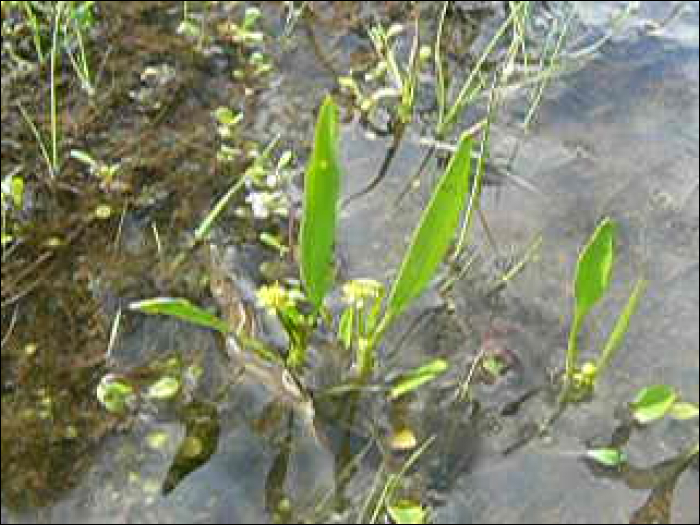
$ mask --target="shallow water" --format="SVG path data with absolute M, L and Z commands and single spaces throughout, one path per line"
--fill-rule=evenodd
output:
M 436 312 L 396 351 L 393 347 L 421 315 L 442 304 L 435 292 L 428 292 L 391 333 L 385 351 L 394 369 L 404 370 L 437 355 L 447 358 L 453 366 L 438 388 L 422 390 L 405 403 L 387 404 L 364 395 L 352 417 L 343 416 L 344 400 L 317 406 L 326 439 L 320 441 L 261 385 L 244 383 L 225 391 L 216 337 L 181 323 L 127 313 L 108 366 L 53 380 L 55 368 L 42 360 L 42 379 L 30 383 L 15 379 L 35 365 L 22 354 L 28 341 L 40 341 L 40 357 L 52 337 L 61 340 L 61 319 L 44 324 L 59 307 L 44 311 L 30 294 L 23 319 L 39 319 L 50 333 L 43 334 L 36 323 L 21 324 L 3 352 L 3 522 L 180 522 L 356 521 L 380 466 L 391 471 L 406 458 L 373 445 L 368 428 L 383 438 L 406 423 L 422 442 L 438 430 L 439 438 L 415 467 L 404 491 L 431 506 L 434 522 L 628 522 L 653 491 L 641 473 L 609 473 L 580 459 L 587 446 L 604 446 L 623 425 L 619 410 L 641 387 L 660 382 L 675 386 L 685 399 L 698 404 L 698 152 L 698 6 L 691 3 L 663 29 L 653 30 L 649 21 L 664 21 L 676 4 L 647 4 L 629 19 L 624 30 L 598 52 L 577 62 L 576 70 L 551 82 L 536 120 L 527 134 L 522 132 L 523 94 L 514 89 L 493 129 L 492 151 L 504 163 L 518 147 L 510 170 L 538 190 L 529 192 L 511 181 L 484 190 L 483 211 L 499 253 L 489 246 L 481 222 L 476 222 L 476 268 L 451 293 L 455 313 Z M 125 214 L 122 248 L 130 257 L 87 260 L 89 294 L 102 311 L 96 346 L 83 359 L 104 353 L 105 331 L 118 307 L 154 294 L 187 294 L 212 304 L 200 286 L 202 263 L 197 256 L 173 285 L 151 267 L 158 256 L 149 230 L 154 221 L 161 225 L 166 243 L 182 243 L 180 232 L 193 227 L 225 186 L 209 159 L 216 148 L 209 111 L 241 91 L 227 70 L 237 59 L 226 55 L 197 60 L 152 42 L 177 26 L 178 10 L 133 12 L 136 30 L 121 36 L 142 53 L 126 75 L 133 84 L 140 66 L 163 60 L 187 71 L 176 110 L 157 126 L 158 139 L 128 151 L 147 160 L 133 168 L 135 181 L 154 187 L 152 203 Z M 332 73 L 310 44 L 312 36 L 342 73 L 369 50 L 366 37 L 342 22 L 355 16 L 402 19 L 401 8 L 324 8 L 317 10 L 332 19 L 299 24 L 289 40 L 269 44 L 279 68 L 251 97 L 235 99 L 246 111 L 246 135 L 264 143 L 280 132 L 283 143 L 301 152 L 309 148 L 316 106 L 334 82 Z M 550 414 L 549 375 L 562 366 L 572 302 L 570 284 L 578 251 L 601 217 L 607 214 L 618 222 L 620 240 L 611 296 L 597 307 L 581 342 L 584 359 L 602 345 L 637 276 L 645 275 L 650 282 L 625 342 L 590 403 L 564 413 L 545 438 L 528 440 L 528 425 Z M 439 170 L 433 161 L 419 188 L 398 205 L 395 200 L 427 150 L 416 138 L 425 131 L 416 125 L 401 144 L 385 180 L 373 192 L 349 205 L 341 216 L 339 245 L 345 277 L 374 277 L 389 283 Z M 167 407 L 145 407 L 126 425 L 107 417 L 91 396 L 98 377 L 107 370 L 146 369 L 163 356 L 182 356 L 183 362 L 201 364 L 207 373 L 187 395 L 207 408 L 189 420 L 187 399 Z M 478 408 L 449 404 L 449 386 L 494 327 L 502 327 L 496 341 L 517 356 L 517 367 L 498 384 L 477 386 Z M 698 440 L 697 422 L 664 422 L 631 433 L 626 449 L 633 467 L 641 470 L 677 456 Z M 78 385 L 59 401 L 74 407 L 48 423 L 57 428 L 77 420 L 81 438 L 63 441 L 40 426 L 11 438 L 37 441 L 23 449 L 4 437 L 20 423 L 19 409 L 38 396 L 37 388 L 67 381 Z M 362 125 L 350 119 L 341 128 L 341 157 L 346 168 L 344 195 L 354 194 L 376 175 L 391 139 L 371 140 Z M 187 431 L 215 428 L 206 440 L 215 450 L 165 496 L 161 488 Z M 679 477 L 670 508 L 671 523 L 698 523 L 698 460 Z M 497 297 L 487 296 L 484 283 L 539 235 L 544 239 L 534 261 Z M 579 5 L 576 33 L 590 40 L 605 33 L 614 4 Z M 148 157 L 172 149 L 173 139 L 192 145 L 191 153 L 148 162 Z M 144 117 L 127 109 L 113 131 L 119 137 Z M 148 436 L 160 432 L 168 437 L 162 447 L 148 446 Z M 281 32 L 281 13 L 271 8 L 270 30 Z M 343 467 L 366 450 L 346 480 Z M 45 446 L 52 461 L 32 461 Z M 229 222 L 217 234 L 222 238 L 236 228 Z M 511 416 L 502 413 L 525 395 Z M 3 335 L 10 315 L 3 305 Z M 115 65 L 113 83 L 123 82 Z M 11 376 L 16 386 L 5 394 Z M 467 333 L 455 318 L 465 319 Z

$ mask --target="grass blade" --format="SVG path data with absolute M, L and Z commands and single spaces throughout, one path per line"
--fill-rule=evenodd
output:
M 230 328 L 226 322 L 211 313 L 192 304 L 187 299 L 177 298 L 160 297 L 141 301 L 129 304 L 130 309 L 142 312 L 148 314 L 158 314 L 172 316 L 200 326 L 214 329 L 225 334 L 230 332 Z
M 411 301 L 421 293 L 432 277 L 448 249 L 465 205 L 471 173 L 471 155 L 472 143 L 468 135 L 462 134 L 458 147 L 421 218 L 391 291 L 385 316 L 381 324 L 385 326 L 405 309 Z
M 329 94 L 322 105 L 316 126 L 313 151 L 305 176 L 304 201 L 300 235 L 301 255 L 301 274 L 306 290 L 308 299 L 319 309 L 328 290 L 332 283 L 333 275 L 332 267 L 341 172 L 337 157 L 338 125 L 337 107 Z

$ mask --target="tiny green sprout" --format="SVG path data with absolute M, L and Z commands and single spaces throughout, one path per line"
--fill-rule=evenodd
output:
M 103 406 L 110 412 L 118 414 L 124 414 L 128 405 L 134 398 L 134 392 L 132 387 L 128 384 L 115 378 L 112 374 L 105 375 L 98 385 L 96 393 L 98 399 Z
M 497 356 L 487 356 L 482 360 L 481 365 L 486 372 L 492 377 L 495 378 L 501 376 L 505 370 L 507 366 L 503 359 Z

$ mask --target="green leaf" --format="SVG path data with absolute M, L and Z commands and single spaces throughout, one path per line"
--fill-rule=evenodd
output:
M 669 411 L 674 404 L 677 398 L 677 394 L 674 389 L 666 385 L 656 385 L 642 389 L 631 404 L 632 412 L 635 420 L 641 424 L 646 424 L 664 417 Z
M 146 393 L 146 397 L 153 399 L 164 400 L 170 399 L 176 395 L 180 388 L 180 381 L 172 377 L 167 376 L 162 378 L 152 385 L 150 387 Z
M 338 127 L 337 107 L 329 94 L 321 107 L 315 131 L 315 140 L 312 155 L 306 171 L 304 187 L 304 201 L 300 235 L 301 255 L 301 274 L 306 290 L 308 299 L 318 308 L 322 307 L 323 300 L 333 280 L 333 250 L 334 246 L 341 173 L 337 157 Z
M 115 378 L 111 375 L 106 375 L 98 384 L 96 393 L 99 401 L 109 412 L 120 414 L 126 412 L 129 400 L 134 398 L 134 390 L 130 385 L 123 381 Z
M 23 205 L 24 189 L 24 182 L 23 178 L 19 177 L 13 177 L 11 182 L 11 186 L 12 198 L 14 206 L 18 209 L 22 209 Z
M 598 449 L 593 449 L 587 450 L 586 455 L 589 458 L 603 465 L 611 467 L 617 467 L 625 463 L 627 460 L 626 454 L 621 450 L 617 448 L 600 448 Z
M 393 522 L 399 524 L 422 524 L 426 523 L 426 511 L 420 504 L 413 501 L 404 499 L 396 502 L 387 506 L 388 512 Z
M 445 173 L 439 182 L 428 204 L 414 233 L 412 241 L 405 256 L 389 297 L 384 325 L 398 315 L 421 293 L 432 277 L 448 249 L 467 199 L 471 169 L 471 141 L 465 132 L 461 137 L 457 151 L 453 156 Z
M 611 219 L 605 218 L 597 228 L 579 257 L 575 281 L 576 315 L 582 319 L 604 294 L 608 288 L 614 260 L 614 248 L 615 226 Z
M 338 330 L 340 339 L 346 349 L 350 349 L 352 342 L 353 329 L 354 321 L 354 315 L 355 311 L 354 307 L 350 306 L 343 313 L 340 320 Z
M 400 377 L 392 388 L 390 394 L 392 400 L 414 390 L 424 384 L 434 379 L 447 370 L 449 364 L 445 360 L 438 358 L 407 373 Z
M 609 337 L 605 347 L 598 361 L 597 368 L 598 374 L 607 366 L 622 342 L 628 329 L 630 320 L 637 308 L 639 299 L 646 287 L 647 281 L 639 278 L 627 302 L 625 307 L 618 318 L 614 328 Z
M 669 415 L 673 418 L 677 420 L 689 420 L 698 417 L 699 411 L 698 406 L 692 403 L 688 402 L 675 402 L 671 407 L 669 411 Z
M 160 297 L 129 304 L 130 309 L 142 312 L 148 314 L 158 314 L 172 316 L 192 323 L 201 326 L 214 329 L 225 334 L 230 332 L 230 328 L 226 322 L 209 312 L 194 305 L 187 300 L 182 298 L 176 298 Z

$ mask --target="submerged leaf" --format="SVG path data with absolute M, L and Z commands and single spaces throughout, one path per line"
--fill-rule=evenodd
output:
M 597 449 L 591 449 L 586 451 L 586 457 L 587 457 L 603 465 L 610 467 L 618 467 L 627 461 L 626 454 L 621 449 L 615 448 L 601 448 Z
M 223 333 L 228 333 L 230 329 L 227 323 L 213 314 L 194 305 L 187 300 L 182 298 L 178 298 L 160 297 L 161 298 L 154 298 L 130 304 L 130 309 L 142 312 L 148 314 L 158 314 L 171 316 L 205 327 L 214 329 Z
M 673 418 L 677 420 L 687 420 L 697 418 L 699 413 L 698 406 L 692 403 L 688 402 L 677 402 L 672 405 L 669 411 L 669 415 Z
M 641 424 L 646 424 L 664 417 L 669 411 L 676 401 L 677 395 L 674 389 L 666 385 L 655 385 L 643 389 L 631 404 L 632 412 L 636 421 Z
M 153 399 L 164 400 L 170 399 L 176 395 L 180 388 L 180 381 L 172 377 L 163 377 L 151 386 L 146 393 L 146 397 Z
M 407 373 L 400 377 L 396 383 L 392 388 L 390 394 L 390 399 L 395 399 L 418 388 L 425 383 L 430 381 L 446 371 L 448 367 L 447 361 L 438 358 Z
M 333 280 L 333 256 L 341 173 L 337 157 L 338 125 L 337 108 L 329 94 L 325 100 L 321 108 L 316 126 L 314 147 L 305 177 L 304 186 L 304 202 L 300 233 L 301 261 L 301 274 L 307 293 L 308 299 L 318 308 L 322 307 L 323 300 Z

